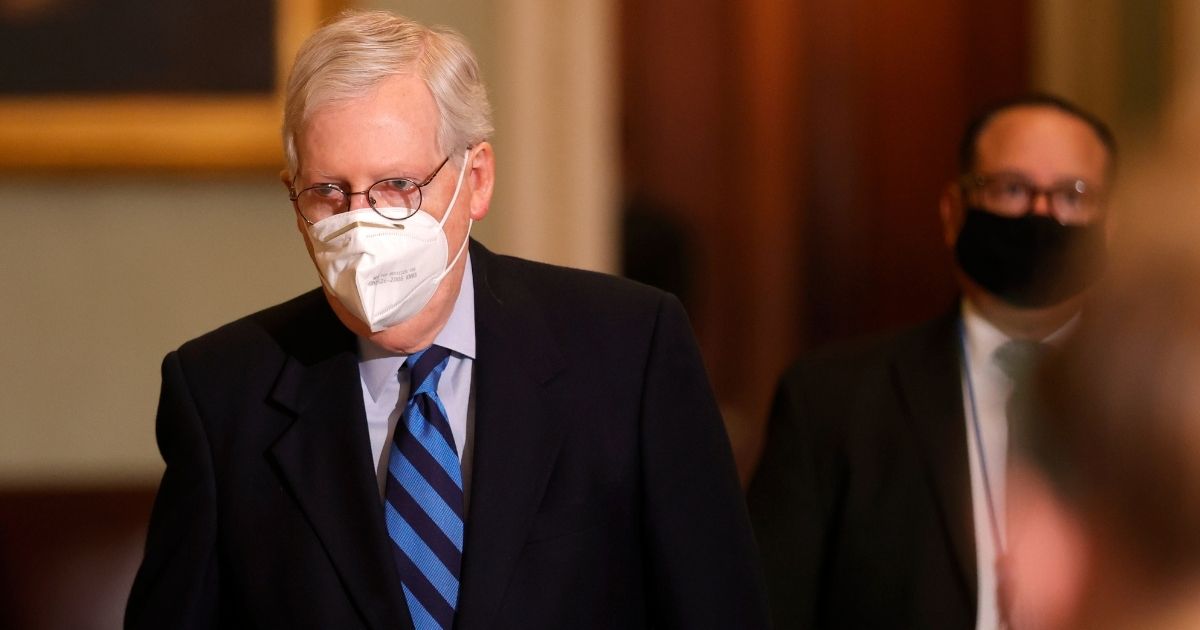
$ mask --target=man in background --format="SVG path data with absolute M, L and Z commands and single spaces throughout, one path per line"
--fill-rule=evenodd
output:
M 300 232 L 324 286 L 188 342 L 165 359 L 156 435 L 167 466 L 152 514 L 145 555 L 130 597 L 125 625 L 132 628 L 762 628 L 767 615 L 752 537 L 727 440 L 685 313 L 673 297 L 633 282 L 496 255 L 468 237 L 471 225 L 488 214 L 495 174 L 489 104 L 473 53 L 458 35 L 382 12 L 350 13 L 313 34 L 297 55 L 287 87 L 284 138 L 289 167 L 282 175 Z
M 939 203 L 945 242 L 953 250 L 962 299 L 949 313 L 907 331 L 815 354 L 796 363 L 781 379 L 768 428 L 765 451 L 747 496 L 766 568 L 770 603 L 777 626 L 783 628 L 998 628 L 996 563 L 1005 549 L 1004 484 L 1007 434 L 1004 409 L 1015 374 L 1028 364 L 1037 343 L 1056 343 L 1072 330 L 1090 285 L 1100 272 L 1105 243 L 1105 201 L 1116 159 L 1113 136 L 1101 121 L 1059 98 L 1037 95 L 1002 103 L 984 112 L 969 124 L 960 148 L 960 178 L 948 185 Z

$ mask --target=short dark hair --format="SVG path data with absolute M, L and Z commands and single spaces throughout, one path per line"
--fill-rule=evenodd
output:
M 993 103 L 971 118 L 967 125 L 959 146 L 959 162 L 960 174 L 966 175 L 974 171 L 977 154 L 977 145 L 979 137 L 990 122 L 998 115 L 1011 109 L 1026 107 L 1041 107 L 1053 109 L 1077 118 L 1085 123 L 1090 127 L 1107 150 L 1110 170 L 1115 168 L 1117 157 L 1117 143 L 1114 135 L 1106 123 L 1093 114 L 1063 98 L 1048 93 L 1030 93 Z

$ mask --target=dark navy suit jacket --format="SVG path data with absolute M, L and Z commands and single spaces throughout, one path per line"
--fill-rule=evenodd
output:
M 726 437 L 685 313 L 670 295 L 622 279 L 499 256 L 472 242 L 478 353 L 474 373 L 476 410 L 470 499 L 456 628 L 761 628 L 767 617 L 754 543 Z M 404 628 L 412 627 L 391 554 L 366 429 L 354 337 L 336 318 L 319 289 L 218 329 L 186 344 L 165 358 L 156 433 L 166 469 L 154 508 L 144 557 L 127 608 L 127 628 Z
M 901 333 L 816 353 L 797 362 L 780 381 L 768 429 L 764 454 L 748 492 L 749 506 L 761 549 L 775 626 L 780 629 L 812 628 L 973 629 L 976 625 L 976 558 L 959 354 L 958 310 Z

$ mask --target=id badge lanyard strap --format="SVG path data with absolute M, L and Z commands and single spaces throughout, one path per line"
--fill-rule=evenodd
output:
M 968 400 L 970 420 L 974 429 L 974 441 L 977 452 L 988 512 L 990 527 L 995 547 L 999 555 L 1003 556 L 1006 551 L 1004 541 L 1001 535 L 992 487 L 986 452 L 984 448 L 981 428 L 972 375 L 968 359 L 965 326 L 961 318 L 958 323 L 960 347 L 960 355 L 964 371 Z

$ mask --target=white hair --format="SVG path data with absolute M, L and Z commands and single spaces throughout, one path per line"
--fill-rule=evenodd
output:
M 347 11 L 309 37 L 298 52 L 287 83 L 284 114 L 283 139 L 289 169 L 294 177 L 298 168 L 296 136 L 313 112 L 324 105 L 362 96 L 390 77 L 410 72 L 422 79 L 431 92 L 439 113 L 439 120 L 436 141 L 441 152 L 457 152 L 488 139 L 492 135 L 491 108 L 475 57 L 462 35 L 445 27 L 428 27 L 410 19 L 383 11 Z

